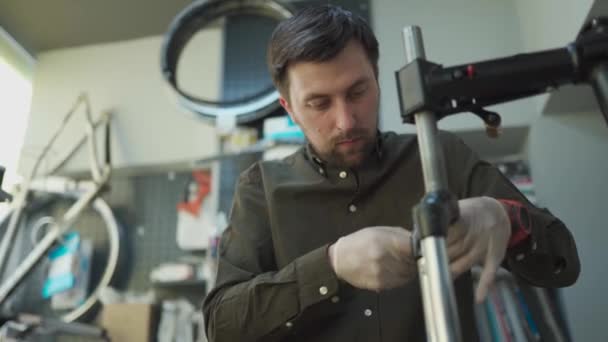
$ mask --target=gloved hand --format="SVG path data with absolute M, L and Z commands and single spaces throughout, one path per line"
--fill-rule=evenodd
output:
M 411 249 L 411 232 L 403 228 L 381 226 L 379 227 L 368 227 L 343 237 L 329 247 L 329 255 L 332 267 L 339 278 L 358 288 L 378 291 L 403 285 L 416 276 L 418 271 Z M 446 241 L 451 272 L 455 277 L 469 270 L 475 265 L 482 264 L 483 269 L 476 292 L 476 299 L 479 303 L 486 297 L 489 287 L 493 284 L 496 272 L 504 258 L 511 233 L 510 221 L 506 210 L 498 200 L 488 197 L 476 197 L 459 201 L 460 219 L 449 228 Z
M 448 228 L 446 243 L 450 262 L 450 270 L 455 278 L 464 272 L 469 270 L 475 265 L 484 265 L 475 294 L 476 301 L 480 302 L 484 300 L 490 287 L 494 281 L 496 273 L 505 256 L 511 233 L 511 225 L 507 212 L 502 203 L 492 197 L 476 197 L 458 201 L 460 217 L 456 223 Z
M 417 269 L 416 262 L 412 254 L 410 237 L 412 233 L 401 227 L 378 226 L 365 228 L 341 238 L 329 247 L 329 255 L 332 266 L 338 278 L 343 280 L 357 288 L 379 291 L 396 287 L 406 283 L 417 275 Z

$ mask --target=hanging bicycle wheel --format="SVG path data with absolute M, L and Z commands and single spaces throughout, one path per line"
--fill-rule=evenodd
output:
M 119 265 L 120 240 L 121 228 L 108 204 L 102 198 L 96 198 L 78 217 L 65 233 L 26 276 L 21 284 L 17 286 L 3 306 L 2 311 L 8 313 L 34 313 L 46 317 L 58 318 L 67 322 L 78 320 L 92 311 L 98 302 L 100 291 L 110 285 Z M 44 194 L 36 195 L 25 210 L 19 224 L 19 230 L 14 242 L 3 277 L 4 281 L 40 240 L 51 225 L 58 222 L 74 202 L 75 198 L 68 195 Z M 73 245 L 70 241 L 77 235 L 79 245 L 88 247 L 89 255 L 82 254 L 73 265 L 52 265 L 59 255 Z M 71 269 L 76 276 L 72 288 L 56 292 L 52 296 L 47 295 L 67 286 L 70 281 L 67 271 Z M 0 225 L 3 234 L 8 222 L 9 214 Z M 80 288 L 84 291 L 79 294 L 74 288 Z M 83 280 L 87 283 L 80 286 Z M 85 272 L 81 276 L 79 272 Z
M 266 44 L 271 32 L 268 27 L 273 28 L 279 21 L 292 15 L 291 9 L 271 0 L 198 0 L 187 7 L 174 18 L 166 34 L 161 53 L 161 68 L 163 76 L 172 92 L 177 98 L 179 105 L 207 121 L 213 122 L 227 117 L 231 118 L 238 124 L 249 123 L 269 115 L 279 107 L 278 99 L 279 95 L 271 82 L 265 67 L 265 56 Z M 239 32 L 237 45 L 241 48 L 238 53 L 246 53 L 246 63 L 241 59 L 239 63 L 232 63 L 229 52 L 225 45 L 230 33 L 244 23 L 255 23 Z M 238 80 L 239 86 L 235 89 L 226 90 L 227 74 L 236 72 L 242 77 Z M 256 67 L 251 67 L 252 62 Z

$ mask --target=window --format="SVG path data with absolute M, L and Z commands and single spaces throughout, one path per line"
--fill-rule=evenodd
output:
M 6 192 L 13 193 L 14 186 L 22 180 L 17 173 L 17 169 L 26 131 L 31 103 L 32 89 L 31 75 L 25 73 L 33 71 L 33 59 L 5 32 L 0 27 L 0 165 L 6 169 L 2 186 Z M 0 215 L 5 210 L 3 204 L 0 208 Z

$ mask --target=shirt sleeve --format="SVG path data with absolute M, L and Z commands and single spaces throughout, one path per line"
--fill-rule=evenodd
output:
M 322 246 L 303 255 L 281 269 L 277 269 L 275 262 L 267 209 L 259 168 L 256 164 L 240 177 L 235 195 L 229 226 L 222 236 L 220 244 L 218 270 L 216 284 L 203 301 L 203 309 L 207 334 L 210 341 L 278 341 L 311 321 L 318 320 L 336 313 L 341 306 L 329 300 L 341 290 L 342 282 L 338 280 L 330 264 L 327 252 L 328 245 Z
M 547 209 L 535 207 L 496 167 L 478 158 L 475 153 L 458 138 L 450 134 L 444 133 L 442 139 L 446 156 L 446 165 L 450 190 L 456 193 L 458 198 L 467 198 L 479 196 L 488 196 L 512 203 L 519 203 L 524 206 L 529 217 L 529 236 L 520 236 L 520 241 L 512 242 L 509 248 L 503 266 L 522 278 L 532 285 L 544 287 L 562 287 L 572 285 L 577 279 L 580 272 L 580 265 L 577 249 L 572 235 L 566 226 Z

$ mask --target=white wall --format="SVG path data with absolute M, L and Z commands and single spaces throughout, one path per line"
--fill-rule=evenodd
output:
M 608 125 L 598 112 L 543 116 L 532 128 L 530 136 L 530 157 L 533 176 L 537 185 L 537 194 L 541 203 L 549 208 L 564 221 L 573 233 L 579 252 L 582 271 L 576 284 L 563 290 L 569 324 L 573 331 L 574 341 L 608 341 L 608 329 L 604 326 L 608 313 L 608 297 L 605 290 L 608 282 L 608 265 L 605 260 L 608 256 L 605 244 L 608 239 L 608 226 L 606 222 L 608 183 Z
M 592 0 L 537 0 L 533 1 L 525 0 L 516 0 L 515 2 L 520 24 L 522 34 L 523 52 L 532 52 L 542 50 L 564 47 L 569 43 L 574 41 L 594 1 Z M 545 94 L 534 98 L 535 104 L 538 111 L 542 110 L 549 98 L 549 94 Z M 570 101 L 575 101 L 577 97 L 581 97 L 581 94 L 574 92 Z
M 381 108 L 381 127 L 386 130 L 405 131 L 405 126 L 401 123 L 394 72 L 405 65 L 404 58 L 404 50 L 401 33 L 403 27 L 411 25 L 421 26 L 427 59 L 446 66 L 450 66 L 506 56 L 521 52 L 522 46 L 521 32 L 514 1 L 463 0 L 444 1 L 440 0 L 415 1 L 411 0 L 372 0 L 372 16 L 373 26 L 380 42 L 380 83 L 382 91 Z M 534 112 L 530 101 L 525 100 L 489 108 L 498 111 L 503 117 L 504 126 L 525 126 L 538 117 L 538 113 Z M 482 121 L 469 114 L 446 118 L 440 122 L 440 127 L 453 130 L 483 129 Z
M 168 163 L 196 159 L 215 153 L 217 147 L 214 129 L 178 107 L 163 81 L 160 70 L 160 51 L 162 36 L 134 40 L 50 51 L 40 54 L 34 78 L 31 114 L 19 169 L 22 175 L 27 174 L 44 145 L 81 92 L 87 92 L 91 100 L 94 117 L 98 117 L 103 110 L 111 110 L 114 114 L 112 129 L 113 164 L 118 168 Z M 190 63 L 187 83 L 190 89 L 196 87 L 210 96 L 219 94 L 222 69 L 221 28 L 205 30 L 205 44 L 200 44 L 199 56 L 183 63 Z M 52 166 L 69 144 L 73 145 L 83 132 L 83 117 L 80 112 L 78 117 L 74 117 L 51 155 L 51 160 L 43 166 Z M 66 171 L 80 171 L 87 167 L 87 155 L 81 151 L 67 167 Z
M 526 52 L 560 47 L 574 40 L 581 27 L 584 20 L 594 0 L 537 0 L 533 1 L 525 0 L 515 0 L 516 8 L 520 20 L 521 26 L 523 47 Z
M 562 291 L 574 341 L 608 341 L 608 330 L 605 326 L 605 318 L 608 314 L 608 298 L 605 294 L 605 285 L 608 281 L 608 267 L 605 262 L 608 255 L 604 246 L 608 236 L 605 213 L 608 208 L 605 198 L 608 191 L 608 124 L 604 121 L 595 104 L 587 103 L 583 108 L 594 108 L 583 112 L 567 112 L 583 104 L 573 105 L 582 94 L 570 91 L 562 91 L 551 94 L 551 103 L 562 103 L 561 107 L 554 105 L 548 110 L 545 106 L 548 96 L 540 97 L 537 101 L 538 110 L 545 110 L 544 114 L 531 128 L 529 149 L 533 176 L 537 182 L 538 199 L 562 219 L 572 231 L 578 247 L 582 270 L 580 277 L 575 285 Z M 560 47 L 574 40 L 593 4 L 593 0 L 538 0 L 534 1 L 516 0 L 518 13 L 521 20 L 524 46 L 527 51 Z

